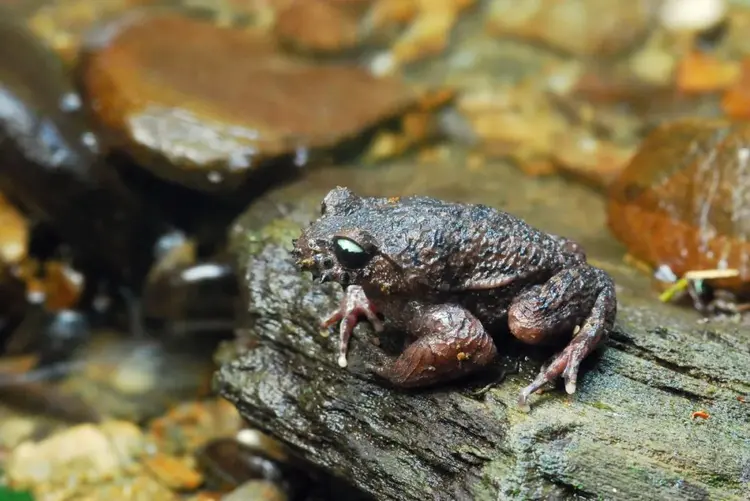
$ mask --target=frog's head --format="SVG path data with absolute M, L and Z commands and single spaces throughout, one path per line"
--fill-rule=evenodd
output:
M 380 240 L 375 236 L 381 234 L 376 211 L 372 211 L 368 205 L 368 199 L 361 198 L 346 188 L 339 187 L 329 192 L 321 204 L 321 216 L 304 229 L 298 239 L 294 240 L 292 253 L 300 269 L 311 272 L 314 278 L 322 283 L 332 281 L 341 284 L 344 288 L 351 284 L 366 286 L 375 285 L 385 293 L 388 289 L 390 283 L 394 285 L 400 274 L 400 267 L 383 251 Z

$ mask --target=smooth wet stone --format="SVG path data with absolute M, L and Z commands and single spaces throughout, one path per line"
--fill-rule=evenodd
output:
M 199 336 L 218 337 L 223 333 L 230 335 L 235 324 L 236 310 L 239 305 L 236 274 L 232 260 L 224 256 L 197 259 L 195 246 L 191 241 L 172 249 L 151 269 L 142 292 L 144 318 L 149 322 L 151 328 L 157 327 L 161 335 L 181 337 Z
M 750 174 L 747 168 L 750 157 L 750 127 L 746 123 L 721 120 L 684 119 L 665 124 L 652 131 L 642 143 L 638 152 L 614 181 L 609 190 L 608 224 L 615 236 L 626 245 L 633 256 L 656 268 L 666 266 L 679 277 L 688 271 L 726 269 L 736 269 L 738 274 L 736 278 L 717 281 L 714 285 L 737 290 L 750 291 L 750 243 Z
M 415 92 L 399 80 L 388 78 L 379 79 L 355 66 L 327 64 L 315 65 L 280 53 L 273 41 L 260 35 L 230 29 L 175 15 L 149 15 L 137 13 L 113 22 L 91 36 L 81 74 L 82 85 L 98 121 L 107 129 L 109 140 L 159 176 L 200 190 L 219 191 L 233 188 L 244 182 L 267 159 L 286 155 L 299 165 L 307 163 L 309 151 L 330 148 L 405 110 L 416 98 Z
M 196 453 L 196 461 L 207 480 L 207 484 L 220 491 L 230 491 L 247 481 L 253 479 L 266 479 L 290 490 L 290 482 L 303 485 L 310 480 L 301 470 L 296 470 L 271 457 L 260 448 L 249 447 L 234 437 L 226 437 L 209 442 Z M 246 432 L 253 434 L 253 430 L 243 430 L 239 434 Z M 275 442 L 267 438 L 268 442 Z
M 128 285 L 137 285 L 150 265 L 155 242 L 166 228 L 165 222 L 155 214 L 124 184 L 116 171 L 104 158 L 104 150 L 81 105 L 81 100 L 63 64 L 54 52 L 38 40 L 20 19 L 7 10 L 0 8 L 0 166 L 0 190 L 34 219 L 49 226 L 53 233 L 72 248 L 74 257 L 84 259 L 86 270 L 104 274 Z

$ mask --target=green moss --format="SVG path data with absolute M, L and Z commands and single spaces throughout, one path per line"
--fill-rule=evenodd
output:
M 710 486 L 716 488 L 720 488 L 732 490 L 739 489 L 742 485 L 737 481 L 729 478 L 723 475 L 719 474 L 712 474 L 701 477 L 701 481 Z
M 595 401 L 597 402 L 587 402 L 587 405 L 589 405 L 597 409 L 611 411 L 611 412 L 615 412 L 614 408 L 600 401 Z
M 272 221 L 262 228 L 258 230 L 247 230 L 235 244 L 240 256 L 250 256 L 257 255 L 267 244 L 277 244 L 289 250 L 292 248 L 292 240 L 298 237 L 300 230 L 299 225 L 291 221 L 282 219 L 277 219 Z

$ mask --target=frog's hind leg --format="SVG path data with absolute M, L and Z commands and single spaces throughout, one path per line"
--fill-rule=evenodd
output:
M 535 391 L 561 375 L 566 381 L 566 391 L 570 394 L 575 392 L 580 364 L 596 347 L 613 326 L 617 307 L 614 284 L 605 272 L 588 264 L 562 270 L 544 284 L 535 286 L 525 291 L 516 298 L 509 309 L 508 320 L 511 333 L 520 340 L 530 344 L 545 344 L 562 335 L 573 335 L 572 340 L 543 367 L 536 379 L 520 392 L 519 405 L 528 410 L 528 397 Z
M 419 387 L 453 379 L 471 372 L 491 362 L 496 356 L 496 348 L 492 339 L 486 332 L 480 321 L 469 312 L 458 305 L 436 305 L 425 307 L 421 314 L 411 320 L 411 331 L 419 338 L 408 346 L 398 358 L 374 369 L 377 374 L 399 387 Z

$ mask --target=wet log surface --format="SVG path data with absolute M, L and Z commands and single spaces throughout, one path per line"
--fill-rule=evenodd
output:
M 346 370 L 336 366 L 335 338 L 321 336 L 318 319 L 335 307 L 340 296 L 339 286 L 313 284 L 309 276 L 298 273 L 287 250 L 302 224 L 313 217 L 324 190 L 311 190 L 309 184 L 281 189 L 254 206 L 235 226 L 234 248 L 243 273 L 247 316 L 240 338 L 249 349 L 224 365 L 216 376 L 216 385 L 250 423 L 287 442 L 298 454 L 354 484 L 377 499 L 652 499 L 679 500 L 750 499 L 750 347 L 748 327 L 726 321 L 700 322 L 692 311 L 660 303 L 633 285 L 632 277 L 613 264 L 610 270 L 619 285 L 620 310 L 616 327 L 603 350 L 587 361 L 575 395 L 569 396 L 559 387 L 533 397 L 529 415 L 516 408 L 517 393 L 532 378 L 549 352 L 534 352 L 497 334 L 502 356 L 492 370 L 467 380 L 427 391 L 403 391 L 388 388 L 366 370 L 365 362 L 374 358 L 374 334 L 367 323 L 357 326 Z M 328 188 L 342 177 L 341 173 L 317 175 L 320 186 Z M 692 416 L 699 410 L 707 411 L 708 419 Z M 368 181 L 360 180 L 366 195 Z

